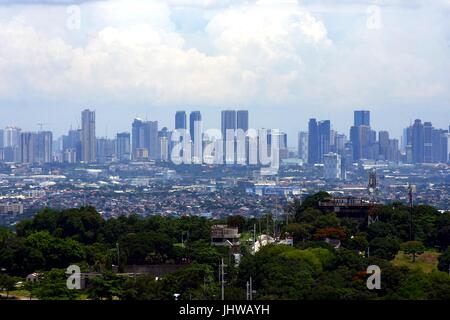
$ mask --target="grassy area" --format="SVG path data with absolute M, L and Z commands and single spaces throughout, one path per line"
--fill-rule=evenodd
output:
M 412 255 L 407 255 L 403 252 L 401 250 L 397 255 L 392 262 L 396 266 L 405 266 L 411 269 L 416 270 L 421 270 L 422 272 L 429 273 L 437 269 L 439 253 L 432 251 L 426 251 L 421 255 L 416 258 L 416 262 L 412 262 Z

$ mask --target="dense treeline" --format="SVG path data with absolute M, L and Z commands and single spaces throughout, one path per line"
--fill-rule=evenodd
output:
M 173 293 L 180 293 L 180 299 L 218 299 L 220 295 L 220 284 L 218 280 L 218 267 L 222 257 L 226 263 L 226 299 L 245 299 L 247 280 L 253 278 L 254 299 L 450 299 L 450 213 L 441 213 L 429 206 L 414 206 L 413 211 L 413 242 L 410 238 L 410 208 L 400 203 L 377 207 L 378 221 L 368 226 L 366 221 L 338 217 L 333 213 L 322 212 L 317 203 L 329 195 L 323 192 L 308 197 L 301 203 L 293 203 L 286 211 L 288 224 L 279 220 L 275 228 L 283 236 L 289 234 L 294 237 L 294 247 L 282 245 L 267 245 L 254 255 L 249 253 L 249 244 L 243 240 L 241 247 L 242 259 L 239 266 L 235 267 L 233 256 L 227 247 L 215 247 L 210 244 L 210 230 L 215 221 L 194 217 L 176 219 L 156 216 L 142 218 L 135 215 L 106 220 L 91 207 L 59 211 L 45 209 L 29 220 L 20 222 L 16 227 L 16 233 L 0 228 L 0 287 L 11 292 L 15 282 L 32 272 L 40 272 L 39 282 L 28 287 L 32 295 L 42 299 L 72 299 L 79 298 L 102 299 L 173 299 Z M 149 276 L 127 277 L 112 273 L 112 267 L 118 263 L 120 272 L 126 264 L 185 264 L 184 268 L 158 279 Z M 426 251 L 440 252 L 438 269 L 427 273 L 420 269 L 396 266 L 392 261 L 400 250 L 410 256 L 412 263 Z M 91 280 L 86 291 L 67 290 L 64 271 L 70 264 L 77 264 L 85 271 L 95 271 L 103 274 Z M 274 222 L 269 215 L 255 220 L 233 215 L 226 223 L 238 227 L 240 232 L 252 231 L 254 226 L 263 232 L 272 231 Z M 370 265 L 379 265 L 382 271 L 382 290 L 368 290 L 366 286 L 366 268 Z M 329 244 L 330 240 L 339 240 L 339 249 Z

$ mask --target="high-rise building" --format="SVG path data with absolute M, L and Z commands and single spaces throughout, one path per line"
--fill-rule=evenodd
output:
M 156 121 L 146 121 L 144 124 L 144 146 L 148 151 L 148 155 L 150 160 L 158 160 L 160 155 L 159 147 L 158 126 L 158 122 Z
M 144 149 L 144 121 L 138 118 L 135 118 L 132 124 L 132 160 L 136 160 L 141 157 L 138 157 L 138 152 L 140 156 L 143 152 L 137 150 L 141 150 Z
M 371 127 L 370 126 L 370 111 L 362 110 L 356 110 L 358 111 L 354 111 L 354 126 L 360 126 L 362 125 Z
M 412 127 L 412 162 L 415 163 L 423 163 L 424 161 L 424 127 L 420 119 L 416 119 Z
M 373 137 L 373 132 L 369 126 L 363 125 L 358 126 L 352 126 L 350 132 L 350 138 L 353 146 L 353 150 L 354 154 L 353 157 L 354 161 L 362 159 L 369 159 L 371 141 Z
M 388 156 L 389 142 L 390 142 L 389 138 L 389 134 L 388 131 L 379 131 L 378 135 L 378 139 L 379 151 L 380 159 L 385 160 L 387 160 Z
M 97 141 L 97 162 L 101 164 L 109 163 L 113 161 L 115 154 L 116 140 L 114 140 L 106 138 L 98 138 Z
M 319 136 L 318 125 L 316 119 L 311 119 L 309 120 L 308 129 L 308 164 L 315 164 L 319 162 Z
M 20 135 L 21 129 L 14 126 L 7 126 L 4 131 L 4 148 L 11 147 L 15 147 L 19 146 L 20 142 Z
M 308 132 L 306 132 L 302 131 L 298 133 L 298 158 L 302 160 L 303 163 L 306 163 L 308 160 Z
M 432 163 L 433 161 L 433 129 L 434 129 L 431 122 L 424 122 L 423 128 L 424 140 L 424 163 Z
M 0 149 L 3 149 L 4 147 L 4 130 L 2 129 L 0 129 Z
M 169 161 L 170 159 L 172 148 L 172 143 L 171 138 L 172 132 L 170 131 L 165 127 L 164 127 L 159 131 L 158 136 L 159 136 L 160 152 L 160 160 L 163 161 Z
M 31 164 L 36 162 L 37 148 L 37 134 L 33 132 L 22 132 L 20 136 L 20 162 L 24 163 Z
M 200 111 L 194 111 L 190 113 L 189 122 L 189 129 L 191 141 L 195 142 L 194 141 L 195 135 L 195 123 L 197 122 L 201 122 L 202 120 L 201 114 Z
M 52 132 L 48 131 L 42 131 L 37 133 L 36 142 L 37 144 L 36 149 L 37 153 L 35 157 L 36 162 L 43 163 L 51 163 L 53 159 L 53 151 L 52 153 L 53 145 L 53 136 Z
M 198 164 L 202 162 L 202 156 L 203 158 L 202 150 L 203 152 L 202 145 L 202 119 L 200 111 L 194 111 L 190 113 L 190 128 L 189 126 L 190 134 L 190 138 L 192 142 L 192 150 L 191 154 L 193 157 L 193 162 Z
M 175 129 L 186 129 L 187 131 L 187 119 L 186 112 L 184 111 L 177 111 L 175 115 Z
M 86 163 L 91 163 L 97 161 L 96 150 L 97 143 L 96 138 L 96 126 L 95 111 L 87 109 L 82 112 L 82 125 L 81 134 L 82 156 L 82 161 Z
M 328 153 L 324 155 L 324 178 L 332 180 L 341 179 L 342 174 L 341 161 L 341 157 L 339 154 L 333 153 Z
M 247 132 L 249 127 L 249 118 L 248 111 L 246 110 L 238 110 L 236 114 L 237 115 L 236 128 L 236 129 L 240 129 L 244 131 L 245 132 Z
M 319 151 L 318 155 L 319 159 L 319 163 L 323 163 L 324 155 L 330 152 L 330 141 L 331 125 L 329 120 L 323 120 L 325 121 L 321 121 L 318 123 L 319 145 Z
M 235 141 L 234 136 L 235 138 L 236 124 L 236 110 L 224 110 L 221 114 L 221 127 L 222 137 L 224 144 L 223 152 L 224 156 L 225 163 L 235 163 Z
M 126 132 L 121 132 L 123 133 L 117 133 L 116 138 L 116 154 L 119 161 L 129 161 L 131 158 L 131 138 L 130 133 Z

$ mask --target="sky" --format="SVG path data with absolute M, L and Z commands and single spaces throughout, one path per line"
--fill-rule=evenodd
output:
M 389 130 L 394 137 L 400 137 L 403 128 L 416 118 L 432 122 L 435 127 L 446 128 L 450 125 L 450 0 L 147 0 L 74 1 L 70 0 L 0 0 L 0 127 L 14 124 L 26 130 L 38 130 L 40 122 L 57 136 L 80 124 L 80 112 L 87 107 L 96 110 L 98 136 L 114 136 L 117 131 L 130 131 L 132 119 L 137 117 L 160 121 L 160 126 L 173 128 L 175 110 L 201 110 L 205 128 L 220 128 L 220 110 L 229 109 L 249 109 L 251 128 L 278 128 L 288 133 L 290 147 L 296 145 L 296 132 L 307 129 L 308 118 L 331 119 L 333 129 L 347 134 L 353 121 L 353 110 L 366 109 L 371 111 L 372 125 L 375 130 Z

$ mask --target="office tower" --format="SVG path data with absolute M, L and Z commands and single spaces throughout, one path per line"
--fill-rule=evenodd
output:
M 371 127 L 370 126 L 370 111 L 360 110 L 356 111 L 354 111 L 354 126 L 360 126 L 362 125 Z
M 221 126 L 222 138 L 225 139 L 226 137 L 226 131 L 228 130 L 232 130 L 234 136 L 234 132 L 236 129 L 236 111 L 232 110 L 226 110 L 221 112 Z
M 202 143 L 202 119 L 200 111 L 194 111 L 190 113 L 190 128 L 189 126 L 190 134 L 190 138 L 192 142 L 192 147 L 191 154 L 193 157 L 193 162 L 197 164 L 202 163 L 203 154 Z
M 225 163 L 229 164 L 235 162 L 235 141 L 234 136 L 235 138 L 236 124 L 236 111 L 232 110 L 224 110 L 221 114 L 221 126 L 222 138 L 224 142 L 223 154 L 224 154 Z
M 378 135 L 378 139 L 379 151 L 380 159 L 384 160 L 388 160 L 389 139 L 389 133 L 386 131 L 379 131 Z
M 304 132 L 302 131 L 298 133 L 298 158 L 304 163 L 306 163 L 308 160 L 308 132 Z
M 195 135 L 195 123 L 197 122 L 201 122 L 202 120 L 201 114 L 200 111 L 194 111 L 190 113 L 189 122 L 189 129 L 191 141 L 195 142 L 194 141 Z M 199 138 L 201 137 L 196 137 Z
M 114 140 L 106 138 L 99 138 L 95 141 L 97 141 L 97 162 L 101 164 L 109 163 L 113 161 L 115 154 L 115 152 L 116 140 Z
M 96 150 L 96 138 L 95 111 L 91 111 L 87 109 L 82 112 L 82 125 L 81 134 L 82 156 L 82 161 L 85 163 L 91 163 L 97 161 Z
M 141 119 L 137 118 L 133 120 L 132 127 L 132 159 L 135 160 L 140 159 L 137 154 L 141 155 L 142 153 L 142 149 L 144 149 L 144 123 Z
M 37 149 L 37 134 L 33 132 L 22 132 L 20 135 L 20 162 L 28 164 L 31 164 L 36 162 Z
M 448 159 L 448 135 L 447 131 L 440 129 L 433 129 L 432 132 L 432 162 L 437 163 L 447 163 Z
M 144 124 L 144 146 L 148 151 L 148 158 L 151 160 L 158 160 L 160 151 L 159 150 L 158 124 L 158 122 L 156 121 L 146 121 Z
M 337 133 L 335 134 L 334 143 L 334 152 L 339 154 L 342 156 L 344 153 L 345 149 L 345 145 L 347 138 L 345 134 L 341 134 Z
M 278 145 L 279 155 L 279 159 L 287 159 L 289 155 L 287 138 L 287 134 L 283 132 L 279 132 L 279 138 L 278 136 L 279 142 L 278 140 L 279 147 Z M 269 139 L 272 141 L 272 138 Z
M 37 133 L 36 142 L 37 143 L 36 148 L 37 153 L 35 156 L 35 161 L 41 163 L 51 163 L 53 160 L 53 136 L 52 132 L 48 131 L 42 131 Z
M 4 131 L 4 147 L 15 147 L 19 145 L 20 143 L 20 135 L 21 129 L 14 126 L 7 126 Z
M 433 131 L 433 127 L 431 122 L 424 122 L 423 126 L 424 152 L 424 163 L 432 163 L 433 161 L 433 151 L 432 144 L 433 136 L 432 138 Z
M 63 148 L 62 146 L 63 151 L 70 149 L 70 154 L 71 158 L 74 154 L 75 156 L 75 162 L 81 162 L 82 160 L 82 146 L 81 137 L 82 133 L 81 129 L 74 130 L 70 129 L 67 136 L 63 136 Z
M 245 132 L 247 132 L 249 127 L 249 118 L 248 111 L 246 110 L 238 110 L 236 114 L 237 116 L 237 120 L 236 129 L 241 129 Z
M 116 155 L 118 160 L 121 161 L 127 161 L 131 160 L 131 137 L 130 133 L 126 132 L 121 132 L 123 133 L 117 133 L 116 138 Z
M 412 162 L 415 163 L 423 163 L 424 161 L 424 127 L 420 119 L 416 119 L 412 127 Z
M 4 130 L 2 129 L 0 129 L 0 149 L 3 149 L 4 147 Z
M 324 155 L 324 178 L 332 180 L 341 179 L 342 175 L 341 161 L 341 157 L 339 154 L 333 153 L 328 153 Z
M 187 129 L 187 119 L 186 112 L 184 111 L 177 111 L 175 115 L 175 129 Z
M 159 146 L 160 152 L 160 160 L 163 161 L 169 161 L 172 149 L 172 145 L 171 138 L 172 132 L 168 130 L 168 127 L 164 127 L 158 132 L 160 148 Z
M 309 120 L 308 129 L 308 164 L 315 164 L 319 162 L 319 136 L 318 125 L 316 119 L 311 119 Z
M 369 159 L 370 151 L 370 143 L 373 138 L 373 133 L 369 126 L 363 125 L 358 126 L 352 126 L 350 132 L 350 136 L 353 147 L 353 151 L 354 153 L 353 157 L 354 161 L 362 159 Z
M 353 145 L 351 141 L 345 143 L 344 151 L 342 159 L 341 159 L 344 164 L 345 168 L 351 168 L 352 165 L 354 161 L 353 155 L 354 155 L 353 149 Z
M 399 149 L 399 141 L 396 139 L 389 139 L 386 157 L 386 160 L 392 162 L 398 163 L 399 161 L 400 156 Z
M 4 130 L 0 129 L 0 161 L 4 162 Z
M 323 163 L 323 161 L 324 155 L 330 152 L 330 141 L 331 125 L 329 120 L 323 120 L 325 121 L 321 121 L 318 123 L 319 143 L 319 155 L 318 153 L 319 159 L 319 163 Z

